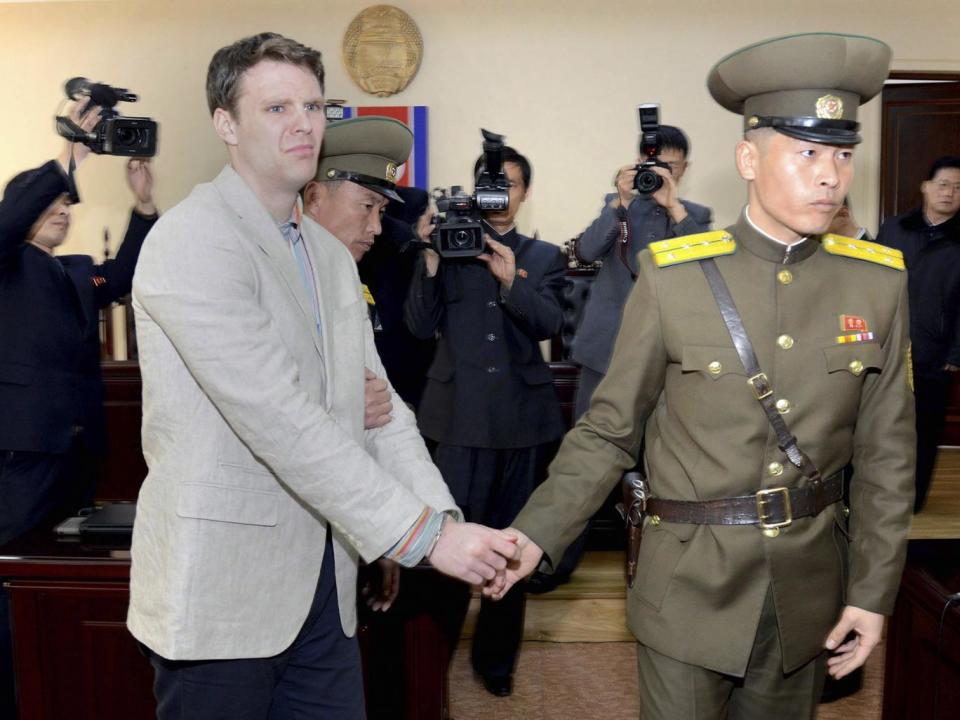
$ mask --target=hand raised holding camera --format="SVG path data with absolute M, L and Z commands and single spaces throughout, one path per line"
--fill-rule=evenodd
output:
M 513 250 L 507 246 L 492 239 L 489 235 L 484 234 L 485 243 L 490 252 L 481 254 L 476 258 L 485 263 L 493 276 L 497 279 L 507 291 L 511 288 L 516 274 L 515 257 Z

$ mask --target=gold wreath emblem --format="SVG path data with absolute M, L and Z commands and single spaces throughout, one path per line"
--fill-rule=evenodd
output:
M 816 105 L 816 117 L 823 119 L 841 119 L 843 116 L 843 103 L 842 99 L 834 95 L 829 94 L 818 98 Z
M 365 92 L 382 97 L 394 95 L 406 87 L 418 71 L 423 53 L 423 39 L 413 19 L 399 8 L 389 5 L 375 5 L 362 10 L 349 25 L 344 35 L 342 47 L 343 61 L 352 79 Z
M 386 170 L 385 175 L 387 180 L 391 181 L 395 181 L 397 174 L 397 164 L 390 162 L 386 166 Z

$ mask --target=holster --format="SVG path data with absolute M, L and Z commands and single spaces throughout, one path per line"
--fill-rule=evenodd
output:
M 624 519 L 627 531 L 627 550 L 625 560 L 625 572 L 628 585 L 631 589 L 635 579 L 639 552 L 642 536 L 642 528 L 646 505 L 647 495 L 647 486 L 645 478 L 639 470 L 631 470 L 623 475 L 622 484 L 623 501 L 616 506 L 618 511 Z

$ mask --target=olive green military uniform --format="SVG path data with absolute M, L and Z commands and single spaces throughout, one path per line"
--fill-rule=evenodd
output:
M 609 372 L 595 393 L 589 410 L 565 439 L 544 483 L 514 523 L 553 559 L 558 558 L 636 458 L 645 431 L 645 466 L 653 496 L 665 499 L 699 501 L 747 495 L 766 488 L 802 486 L 807 481 L 787 459 L 750 385 L 697 257 L 712 255 L 730 290 L 784 421 L 825 478 L 854 463 L 849 520 L 839 502 L 814 517 L 795 518 L 777 534 L 749 525 L 682 524 L 646 517 L 635 583 L 628 597 L 628 623 L 644 650 L 723 675 L 744 677 L 757 643 L 779 644 L 777 662 L 786 674 L 808 665 L 821 654 L 826 637 L 846 604 L 882 614 L 891 613 L 903 564 L 912 505 L 914 422 L 908 351 L 907 277 L 897 252 L 838 236 L 809 237 L 789 247 L 764 235 L 743 216 L 728 230 L 662 242 L 639 254 L 639 276 L 627 304 Z M 814 711 L 816 694 L 811 691 L 806 707 L 778 717 L 806 717 Z M 757 633 L 763 613 L 778 643 Z M 649 714 L 679 720 L 689 716 L 666 711 Z M 773 717 L 760 711 L 738 717 Z

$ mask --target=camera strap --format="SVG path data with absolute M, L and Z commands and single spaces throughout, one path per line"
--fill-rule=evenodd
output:
M 617 232 L 618 254 L 620 260 L 631 276 L 631 281 L 636 281 L 637 275 L 629 263 L 629 226 L 626 207 L 625 209 L 622 204 L 616 208 L 617 220 Z

